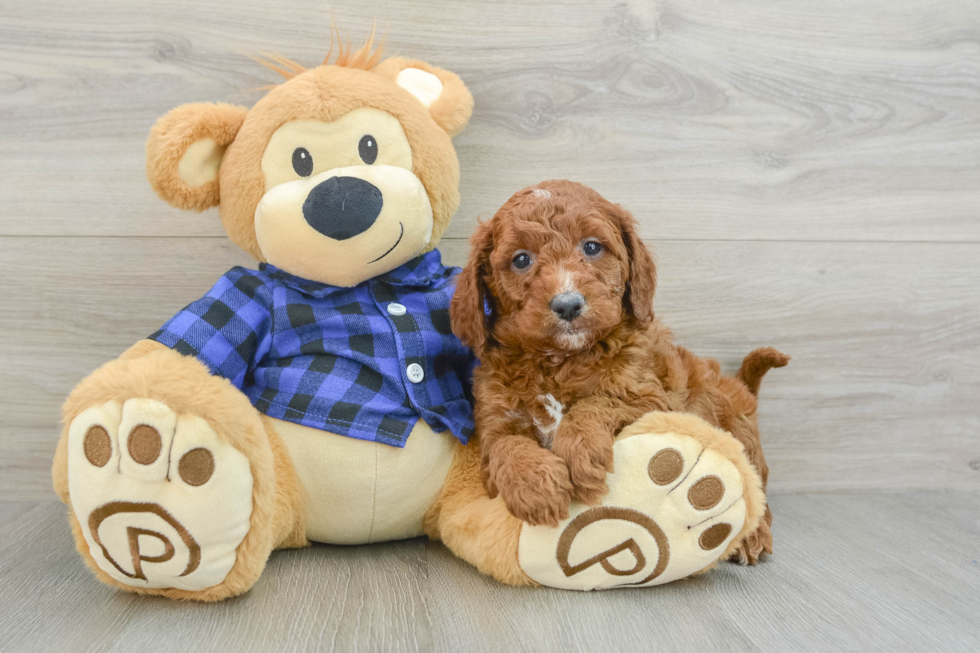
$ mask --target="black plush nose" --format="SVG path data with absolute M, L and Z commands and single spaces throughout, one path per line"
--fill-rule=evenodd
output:
M 579 292 L 566 292 L 555 296 L 551 301 L 550 306 L 551 310 L 560 318 L 567 321 L 573 320 L 580 315 L 585 305 L 585 299 Z
M 303 214 L 308 224 L 319 233 L 336 240 L 344 240 L 362 233 L 371 227 L 382 210 L 383 198 L 381 191 L 369 182 L 353 177 L 333 177 L 315 186 L 308 196 L 303 206 Z

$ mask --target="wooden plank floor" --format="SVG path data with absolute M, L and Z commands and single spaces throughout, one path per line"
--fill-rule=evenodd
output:
M 980 587 L 978 494 L 935 492 L 915 494 L 805 494 L 774 497 L 776 553 L 754 569 L 727 564 L 704 576 L 653 589 L 580 593 L 546 589 L 514 589 L 495 584 L 441 546 L 423 539 L 360 547 L 323 547 L 274 553 L 264 575 L 248 595 L 219 604 L 201 605 L 134 596 L 107 588 L 95 581 L 73 549 L 60 504 L 28 502 L 0 504 L 0 579 L 0 643 L 8 651 L 230 651 L 237 653 L 280 651 L 608 651 L 975 651 L 980 645 Z
M 978 570 L 980 540 L 980 15 L 975 0 L 867 2 L 786 0 L 500 0 L 362 0 L 325 5 L 317 0 L 174 0 L 0 0 L 0 538 L 0 650 L 676 650 L 976 650 L 980 645 Z M 251 263 L 226 240 L 214 210 L 200 215 L 170 209 L 151 193 L 143 172 L 143 144 L 153 120 L 183 101 L 220 101 L 251 105 L 277 77 L 242 55 L 268 49 L 313 65 L 326 53 L 331 15 L 358 42 L 377 18 L 390 52 L 424 59 L 459 72 L 477 99 L 473 121 L 457 139 L 463 203 L 441 246 L 447 262 L 461 264 L 478 216 L 488 217 L 514 191 L 543 179 L 567 177 L 587 183 L 634 212 L 661 268 L 656 308 L 682 343 L 733 370 L 747 350 L 771 344 L 793 355 L 793 364 L 766 377 L 759 408 L 776 518 L 777 555 L 756 570 L 727 566 L 706 577 L 650 591 L 579 594 L 506 589 L 480 576 L 437 544 L 416 541 L 351 549 L 332 547 L 276 554 L 258 586 L 247 596 L 213 607 L 123 596 L 97 584 L 80 563 L 48 479 L 61 401 L 75 383 L 204 292 L 231 265 Z

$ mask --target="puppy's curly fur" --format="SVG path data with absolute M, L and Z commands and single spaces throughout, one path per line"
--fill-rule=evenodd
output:
M 473 235 L 470 260 L 460 276 L 451 308 L 452 331 L 482 360 L 474 376 L 475 417 L 481 444 L 484 481 L 491 496 L 501 495 L 511 513 L 528 523 L 553 525 L 566 516 L 572 497 L 594 505 L 607 493 L 606 472 L 612 470 L 614 436 L 650 410 L 690 412 L 731 433 L 742 444 L 765 484 L 768 474 L 757 429 L 756 414 L 759 383 L 768 369 L 785 365 L 790 358 L 769 347 L 748 354 L 736 378 L 721 376 L 718 361 L 698 357 L 673 342 L 671 332 L 654 317 L 655 262 L 638 236 L 633 216 L 586 186 L 568 181 L 549 181 L 516 193 Z M 743 563 L 754 564 L 763 551 L 772 552 L 769 508 L 759 528 L 733 556 Z M 564 293 L 579 297 L 581 314 L 561 316 L 550 307 L 554 298 Z

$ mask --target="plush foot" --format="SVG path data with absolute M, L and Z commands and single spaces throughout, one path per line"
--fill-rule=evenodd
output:
M 517 551 L 521 568 L 533 580 L 543 585 L 567 589 L 589 590 L 622 586 L 650 586 L 670 582 L 706 569 L 728 552 L 736 538 L 744 535 L 748 506 L 751 519 L 757 522 L 762 502 L 758 476 L 753 473 L 739 446 L 730 444 L 734 439 L 703 424 L 697 428 L 711 430 L 711 437 L 696 438 L 682 433 L 682 429 L 620 437 L 614 445 L 615 472 L 607 476 L 609 492 L 597 508 L 573 502 L 568 516 L 556 528 L 523 524 Z M 683 415 L 681 421 L 696 419 Z
M 203 418 L 189 414 L 178 414 L 159 401 L 137 398 L 122 403 L 112 401 L 84 410 L 71 422 L 68 434 L 68 481 L 71 506 L 77 518 L 92 559 L 101 570 L 120 583 L 137 588 L 172 588 L 196 592 L 222 583 L 236 562 L 236 550 L 250 529 L 253 479 L 247 457 L 220 438 Z

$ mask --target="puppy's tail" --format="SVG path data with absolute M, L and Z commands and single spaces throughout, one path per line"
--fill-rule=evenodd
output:
M 771 347 L 766 347 L 753 350 L 744 358 L 736 377 L 746 385 L 752 394 L 757 396 L 763 378 L 769 369 L 784 367 L 791 359 L 786 355 Z

